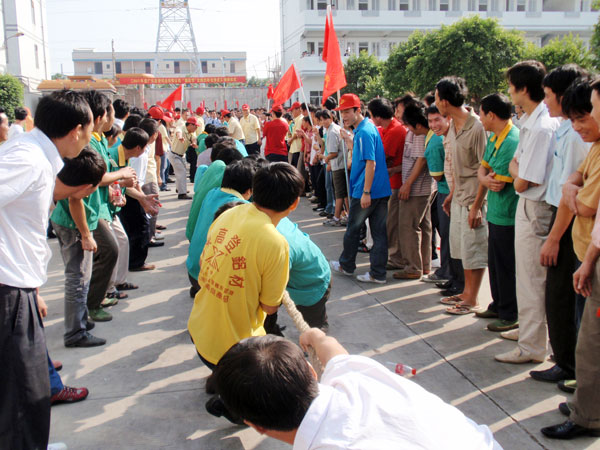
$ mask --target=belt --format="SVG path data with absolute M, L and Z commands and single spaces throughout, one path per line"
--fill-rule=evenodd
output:
M 183 157 L 186 155 L 184 154 L 180 154 L 171 150 L 172 153 L 178 156 Z

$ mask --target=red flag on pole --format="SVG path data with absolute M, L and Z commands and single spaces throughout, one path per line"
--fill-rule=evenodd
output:
M 239 101 L 237 100 L 235 101 L 236 105 L 236 108 L 240 109 L 239 108 Z
M 323 93 L 322 103 L 324 104 L 328 97 L 334 93 L 347 85 L 339 44 L 333 23 L 333 19 L 330 7 L 328 8 L 325 31 L 325 42 L 322 59 L 327 62 Z
M 271 99 L 273 98 L 274 90 L 273 86 L 271 83 L 268 87 L 267 95 L 267 99 Z
M 292 95 L 296 90 L 302 86 L 300 79 L 296 71 L 294 63 L 290 67 L 282 77 L 273 94 L 273 107 L 276 106 L 281 105 L 287 101 Z
M 217 109 L 217 101 L 214 102 L 214 108 L 216 112 Z
M 148 106 L 147 102 L 144 102 L 143 104 L 143 108 L 144 110 L 148 110 Z
M 167 109 L 171 109 L 173 108 L 176 101 L 181 101 L 182 97 L 182 95 L 183 85 L 180 85 L 177 89 L 170 94 L 162 103 L 163 108 Z
M 224 100 L 224 109 L 227 109 L 227 100 Z
M 188 101 L 187 103 L 187 107 L 188 111 L 192 111 L 192 106 L 191 101 Z

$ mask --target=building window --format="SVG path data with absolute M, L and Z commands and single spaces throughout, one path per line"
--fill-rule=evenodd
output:
M 105 67 L 107 70 L 110 69 L 110 64 L 106 64 L 106 67 Z
M 449 9 L 449 0 L 440 0 L 440 5 L 439 7 L 440 11 L 448 11 Z
M 369 1 L 367 0 L 358 0 L 358 9 L 362 11 L 365 11 L 369 9 Z
M 151 66 L 151 62 L 147 61 L 145 63 L 145 73 L 149 73 L 148 74 L 152 73 Z
M 201 61 L 201 69 L 202 73 L 208 73 L 208 65 L 207 61 Z
M 517 0 L 517 11 L 521 11 L 522 12 L 526 11 L 526 0 Z
M 170 68 L 170 64 L 166 64 L 166 69 L 169 69 Z
M 307 51 L 308 55 L 314 55 L 315 53 L 315 43 L 313 42 L 307 42 Z
M 359 54 L 364 51 L 368 53 L 369 49 L 369 45 L 368 42 L 359 42 L 359 44 L 358 48 Z
M 409 0 L 399 0 L 399 10 L 404 11 L 410 10 L 409 9 Z
M 179 61 L 175 61 L 174 64 L 174 73 L 178 74 L 181 73 L 180 68 L 180 63 Z
M 31 0 L 31 18 L 32 22 L 35 26 L 36 23 L 36 19 L 35 6 L 34 0 Z
M 38 46 L 39 45 L 35 44 L 34 45 L 35 60 L 36 68 L 39 69 L 39 59 Z
M 317 9 L 320 10 L 326 10 L 327 8 L 327 0 L 317 0 Z
M 115 66 L 116 72 L 117 74 L 121 74 L 122 72 L 122 67 L 121 62 L 116 62 Z
M 346 3 L 346 9 L 349 10 L 354 10 L 355 8 L 355 4 L 354 0 L 347 0 Z
M 321 56 L 323 52 L 324 46 L 324 42 L 319 42 L 318 45 L 318 55 Z
M 434 11 L 437 10 L 437 0 L 429 0 L 429 9 L 430 11 Z
M 94 73 L 97 74 L 103 74 L 103 67 L 101 62 L 95 62 L 94 65 Z
M 215 63 L 212 63 L 212 67 L 213 69 L 217 66 L 216 65 Z
M 487 11 L 488 9 L 488 1 L 486 0 L 479 0 L 478 10 L 481 11 Z
M 319 106 L 321 105 L 322 95 L 323 95 L 323 91 L 310 91 L 309 94 L 309 103 L 313 105 Z
M 230 62 L 230 73 L 232 73 L 232 74 L 236 72 L 235 69 L 235 62 Z

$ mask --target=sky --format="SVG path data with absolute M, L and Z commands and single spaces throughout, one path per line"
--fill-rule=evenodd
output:
M 52 74 L 63 71 L 67 75 L 73 74 L 72 52 L 73 48 L 93 48 L 97 51 L 110 51 L 112 38 L 115 42 L 115 51 L 155 51 L 159 17 L 159 0 L 46 0 L 48 35 Z M 280 52 L 279 0 L 188 0 L 198 51 L 247 51 L 247 76 L 268 77 L 267 59 L 271 57 L 271 65 L 276 54 Z

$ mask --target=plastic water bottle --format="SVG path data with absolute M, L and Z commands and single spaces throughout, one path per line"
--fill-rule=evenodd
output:
M 392 366 L 394 366 L 394 372 L 399 375 L 406 377 L 412 376 L 416 376 L 417 370 L 405 364 L 390 362 L 385 363 Z
M 121 201 L 121 188 L 117 180 L 113 183 L 112 196 L 112 202 L 115 204 L 119 204 Z

